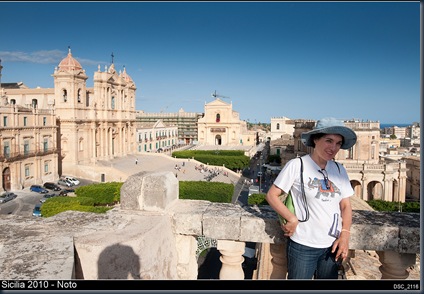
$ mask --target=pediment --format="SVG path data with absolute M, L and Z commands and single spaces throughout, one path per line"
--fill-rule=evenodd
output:
M 228 103 L 227 103 L 218 98 L 217 99 L 211 102 L 206 104 L 208 106 L 227 106 L 232 104 Z

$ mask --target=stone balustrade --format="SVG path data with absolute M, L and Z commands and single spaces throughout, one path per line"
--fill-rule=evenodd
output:
M 217 248 L 220 252 L 222 265 L 219 278 L 235 280 L 245 279 L 242 267 L 245 242 L 269 243 L 273 267 L 270 279 L 284 279 L 287 271 L 284 253 L 286 240 L 279 226 L 276 214 L 269 206 L 245 206 L 196 200 L 178 200 L 178 181 L 172 172 L 142 173 L 128 177 L 121 189 L 121 204 L 104 214 L 98 214 L 69 211 L 44 219 L 27 218 L 10 215 L 0 218 L 1 231 L 0 238 L 0 278 L 9 280 L 22 279 L 159 279 L 186 280 L 197 279 L 198 264 L 196 258 L 197 236 L 206 236 L 217 240 Z M 360 210 L 354 210 L 351 230 L 350 249 L 377 250 L 381 263 L 382 279 L 405 279 L 408 275 L 407 268 L 414 264 L 420 249 L 420 229 L 419 214 L 409 213 L 388 213 Z

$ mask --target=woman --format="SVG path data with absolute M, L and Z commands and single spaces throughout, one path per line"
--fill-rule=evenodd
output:
M 350 227 L 352 222 L 352 211 L 349 197 L 354 194 L 345 168 L 333 160 L 340 149 L 349 149 L 355 144 L 357 138 L 355 132 L 349 128 L 345 127 L 343 122 L 332 118 L 326 118 L 318 120 L 314 129 L 301 135 L 302 144 L 315 148 L 312 154 L 290 160 L 279 174 L 267 193 L 266 198 L 271 207 L 287 221 L 281 226 L 285 236 L 289 237 L 287 243 L 288 279 L 338 279 L 338 262 L 347 258 L 347 252 L 349 248 Z M 288 193 L 290 190 L 292 195 L 296 214 L 291 213 L 278 197 L 283 193 Z M 303 190 L 301 184 L 301 164 L 303 168 Z

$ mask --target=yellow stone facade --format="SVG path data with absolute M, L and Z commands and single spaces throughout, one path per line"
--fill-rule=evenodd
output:
M 204 117 L 198 120 L 198 140 L 199 144 L 204 145 L 229 146 L 252 146 L 256 145 L 256 132 L 247 130 L 247 122 L 240 120 L 239 113 L 232 110 L 232 103 L 228 103 L 218 98 L 210 103 L 205 104 L 205 108 Z
M 100 65 L 94 75 L 94 87 L 88 88 L 86 82 L 88 77 L 78 61 L 72 56 L 70 48 L 68 54 L 54 70 L 53 76 L 54 82 L 54 88 L 40 88 L 30 89 L 26 87 L 4 88 L 0 86 L 3 118 L 7 116 L 2 123 L 9 119 L 11 125 L 0 129 L 0 144 L 3 157 L 7 148 L 14 154 L 13 159 L 1 163 L 2 173 L 2 186 L 3 190 L 23 188 L 33 184 L 41 184 L 47 181 L 53 181 L 63 174 L 78 176 L 82 165 L 94 165 L 99 160 L 107 160 L 136 152 L 135 113 L 136 86 L 125 70 L 117 72 L 113 63 L 101 72 Z

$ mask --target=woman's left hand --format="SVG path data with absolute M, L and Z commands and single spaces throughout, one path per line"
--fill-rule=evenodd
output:
M 349 235 L 342 232 L 342 233 L 339 238 L 334 241 L 332 248 L 332 253 L 336 252 L 336 256 L 335 257 L 336 261 L 340 259 L 340 257 L 343 261 L 346 259 L 348 255 L 349 245 Z

